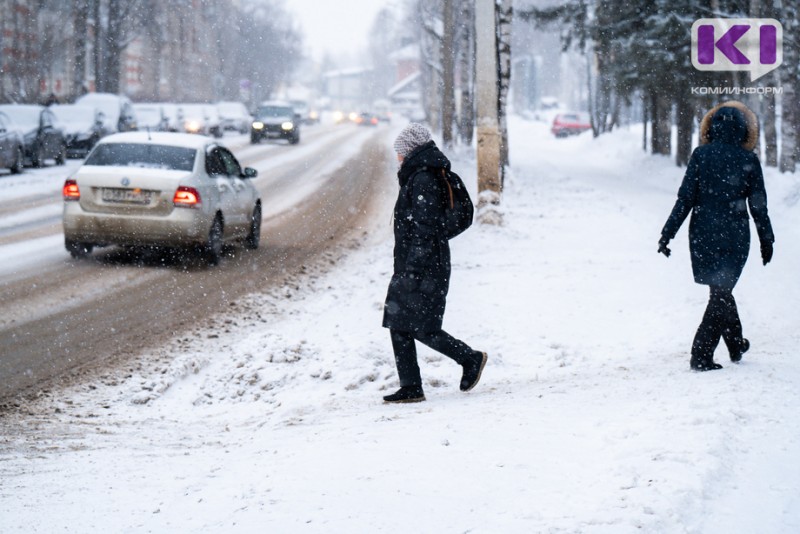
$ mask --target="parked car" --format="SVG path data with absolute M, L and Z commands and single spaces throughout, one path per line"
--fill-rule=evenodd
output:
M 218 138 L 222 137 L 224 132 L 220 116 L 216 105 L 210 104 L 205 104 L 204 108 L 208 125 L 209 133 L 215 137 Z
M 63 223 L 66 249 L 76 258 L 86 256 L 98 245 L 158 246 L 186 248 L 198 253 L 210 264 L 216 264 L 221 259 L 223 242 L 242 242 L 246 248 L 255 249 L 259 246 L 261 223 L 261 199 L 251 179 L 258 175 L 254 169 L 242 168 L 232 153 L 209 137 L 177 133 L 159 132 L 153 133 L 134 132 L 111 135 L 101 140 L 77 172 L 66 180 L 63 189 L 64 206 Z
M 183 118 L 178 104 L 172 103 L 159 103 L 155 105 L 161 106 L 160 107 L 165 119 L 165 131 L 172 132 L 183 132 Z
M 162 105 L 158 104 L 149 104 L 143 103 L 141 104 L 133 104 L 133 108 L 136 114 L 137 120 L 137 127 L 140 130 L 159 131 L 169 131 L 168 126 L 169 120 L 164 111 Z
M 259 143 L 263 139 L 285 139 L 291 144 L 297 144 L 300 140 L 300 117 L 295 113 L 291 104 L 277 101 L 266 101 L 261 104 L 256 111 L 251 130 L 251 144 Z
M 229 101 L 226 101 L 217 103 L 217 108 L 220 118 L 220 123 L 223 131 L 237 131 L 242 134 L 247 134 L 250 128 L 252 122 L 252 118 L 245 105 L 241 102 Z
M 0 106 L 0 112 L 4 112 L 9 119 L 12 127 L 19 131 L 23 138 L 25 164 L 37 167 L 43 167 L 46 159 L 54 159 L 57 165 L 64 165 L 66 158 L 66 142 L 63 132 L 56 124 L 55 116 L 48 108 L 37 105 L 27 105 L 9 104 Z
M 72 105 L 52 105 L 48 108 L 54 113 L 57 123 L 64 133 L 66 144 L 67 157 L 85 157 L 99 140 L 110 133 L 104 122 L 104 117 L 101 111 L 91 106 L 74 104 Z
M 222 131 L 218 116 L 213 106 L 202 104 L 179 104 L 178 110 L 183 126 L 181 132 L 204 135 L 212 135 L 215 137 L 222 137 Z
M 299 117 L 300 122 L 304 124 L 313 124 L 319 122 L 319 112 L 311 107 L 307 101 L 303 100 L 291 100 L 290 102 L 295 112 Z
M 24 147 L 22 135 L 14 128 L 8 116 L 4 113 L 0 111 L 0 168 L 8 168 L 14 175 L 23 172 L 24 160 Z
M 108 93 L 89 93 L 76 100 L 75 104 L 88 105 L 98 108 L 103 113 L 106 126 L 112 133 L 121 132 L 134 131 L 138 128 L 136 115 L 130 99 L 124 96 Z
M 576 112 L 570 112 L 566 113 L 558 113 L 555 117 L 550 131 L 557 137 L 566 137 L 572 135 L 576 135 L 591 129 L 591 125 L 588 114 Z

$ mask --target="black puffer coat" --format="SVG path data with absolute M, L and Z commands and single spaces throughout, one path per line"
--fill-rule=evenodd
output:
M 443 179 L 440 175 L 442 168 L 450 169 L 450 162 L 436 146 L 434 142 L 430 141 L 414 150 L 405 158 L 398 173 L 400 189 L 394 211 L 394 272 L 389 287 L 384 309 L 383 327 L 408 332 L 432 332 L 441 329 L 450 279 L 450 250 L 444 227 L 445 200 Z
M 753 131 L 755 120 L 747 115 L 750 111 L 737 103 L 729 103 L 709 112 L 701 127 L 701 139 L 707 143 L 696 148 L 691 157 L 674 208 L 662 231 L 664 237 L 672 240 L 688 215 L 692 213 L 689 230 L 690 250 L 695 281 L 700 284 L 732 288 L 736 285 L 748 257 L 750 240 L 748 204 L 761 242 L 774 242 L 774 237 L 767 209 L 767 198 L 760 162 L 752 149 L 758 133 Z

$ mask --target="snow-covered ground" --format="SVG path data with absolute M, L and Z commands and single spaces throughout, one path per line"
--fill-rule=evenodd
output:
M 60 394 L 48 393 L 0 420 L 0 532 L 374 532 L 787 533 L 800 531 L 800 389 L 799 331 L 800 187 L 795 176 L 766 171 L 771 213 L 777 238 L 773 263 L 762 268 L 755 237 L 751 259 L 735 292 L 751 348 L 739 366 L 727 362 L 723 347 L 716 355 L 724 370 L 697 374 L 688 370 L 689 346 L 706 304 L 706 289 L 692 282 L 685 227 L 674 242 L 670 260 L 655 253 L 660 230 L 673 204 L 682 173 L 669 159 L 644 155 L 638 129 L 622 130 L 593 141 L 590 135 L 561 140 L 551 139 L 544 124 L 511 120 L 513 170 L 503 198 L 504 227 L 477 226 L 452 242 L 454 265 L 445 329 L 490 354 L 480 386 L 466 395 L 458 390 L 460 368 L 434 352 L 419 349 L 427 403 L 384 406 L 380 397 L 398 386 L 387 332 L 380 327 L 383 300 L 391 269 L 390 199 L 372 234 L 295 277 L 285 287 L 230 303 L 230 312 L 176 337 L 169 347 L 141 356 L 141 363 Z M 463 156 L 454 168 L 474 184 L 474 165 Z

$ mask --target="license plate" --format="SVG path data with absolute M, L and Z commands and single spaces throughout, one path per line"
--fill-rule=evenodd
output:
M 148 190 L 115 188 L 102 188 L 102 198 L 104 202 L 115 203 L 140 204 L 150 204 L 153 192 Z

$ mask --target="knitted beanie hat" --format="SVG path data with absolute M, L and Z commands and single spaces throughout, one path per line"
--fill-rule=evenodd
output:
M 405 157 L 416 148 L 432 140 L 431 132 L 422 124 L 412 122 L 401 131 L 394 143 L 394 148 L 397 154 Z

